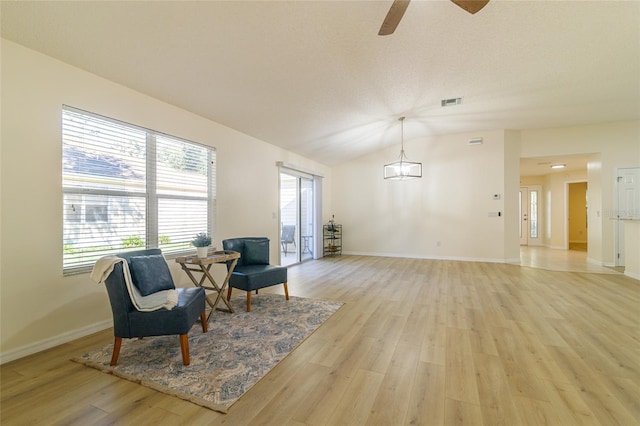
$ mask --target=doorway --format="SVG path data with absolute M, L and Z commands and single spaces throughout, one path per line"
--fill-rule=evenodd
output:
M 314 201 L 313 178 L 296 174 L 280 171 L 280 249 L 280 264 L 284 266 L 289 265 L 313 258 L 314 224 Z
M 587 182 L 574 182 L 568 184 L 568 196 L 567 238 L 569 250 L 588 251 L 588 211 L 587 207 L 588 199 L 588 187 Z

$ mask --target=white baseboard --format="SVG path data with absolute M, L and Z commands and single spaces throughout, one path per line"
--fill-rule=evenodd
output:
M 640 280 L 640 274 L 638 274 L 627 272 L 625 269 L 624 275 L 637 280 Z
M 591 264 L 604 267 L 616 267 L 615 263 L 608 262 L 604 262 L 591 258 L 587 258 L 586 260 L 588 264 Z
M 349 255 L 367 256 L 378 257 L 385 257 L 408 258 L 418 259 L 439 260 L 461 261 L 476 262 L 499 263 L 512 263 L 512 259 L 481 258 L 460 257 L 446 256 L 429 256 L 410 254 L 387 253 L 371 252 L 357 252 L 349 251 L 342 254 Z M 519 263 L 521 259 L 517 258 L 515 261 Z
M 113 321 L 110 319 L 67 332 L 33 343 L 8 351 L 0 353 L 0 364 L 3 364 L 48 349 L 103 330 L 113 326 Z

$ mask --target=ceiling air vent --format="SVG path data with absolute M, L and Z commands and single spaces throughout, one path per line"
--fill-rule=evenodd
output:
M 460 98 L 454 98 L 441 100 L 441 105 L 442 107 L 446 107 L 451 106 L 458 105 L 462 104 L 462 98 L 458 97 Z

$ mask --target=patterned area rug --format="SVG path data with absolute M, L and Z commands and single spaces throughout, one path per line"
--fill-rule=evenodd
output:
M 221 311 L 212 314 L 208 333 L 202 333 L 201 324 L 197 321 L 189 334 L 190 366 L 183 366 L 178 336 L 149 337 L 142 339 L 123 339 L 118 365 L 114 367 L 109 366 L 113 344 L 86 354 L 72 360 L 100 370 L 224 413 L 236 401 L 342 306 L 341 302 L 317 300 L 293 297 L 287 302 L 282 295 L 262 294 L 252 298 L 252 312 L 246 313 L 246 297 L 239 296 L 232 298 L 233 314 Z

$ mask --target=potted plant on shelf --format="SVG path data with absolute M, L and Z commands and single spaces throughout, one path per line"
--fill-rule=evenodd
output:
M 198 258 L 206 258 L 208 254 L 208 249 L 211 244 L 211 237 L 206 233 L 198 233 L 192 241 L 192 245 L 196 247 L 197 253 Z

